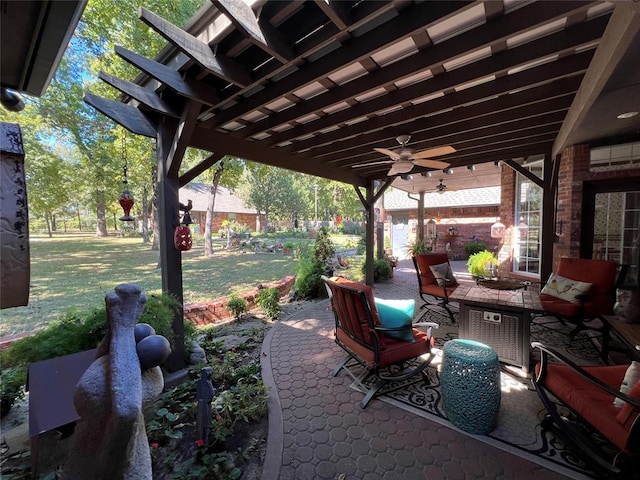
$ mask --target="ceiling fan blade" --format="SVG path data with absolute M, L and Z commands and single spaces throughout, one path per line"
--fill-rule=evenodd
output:
M 438 147 L 420 151 L 413 154 L 412 157 L 415 159 L 424 159 L 454 153 L 456 152 L 455 148 L 448 146 L 441 146 L 443 147 Z
M 359 168 L 373 166 L 377 165 L 393 163 L 393 160 L 380 160 L 382 161 L 377 161 L 364 163 L 355 165 L 352 165 L 351 168 Z
M 409 161 L 398 161 L 393 164 L 387 175 L 390 176 L 394 175 L 407 173 L 411 171 L 413 167 L 413 163 Z
M 439 169 L 443 169 L 448 168 L 450 164 L 446 162 L 434 160 L 422 159 L 417 159 L 412 161 L 416 165 L 429 168 Z
M 374 148 L 374 150 L 385 155 L 386 155 L 395 160 L 399 159 L 400 157 L 397 152 L 395 152 L 391 150 L 383 148 Z

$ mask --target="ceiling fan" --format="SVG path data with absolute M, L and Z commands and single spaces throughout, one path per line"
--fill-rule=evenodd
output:
M 441 194 L 445 192 L 446 191 L 456 191 L 457 189 L 448 188 L 443 182 L 443 178 L 439 179 L 439 184 L 434 188 L 434 192 L 441 193 Z
M 445 146 L 433 148 L 416 152 L 406 146 L 412 136 L 409 135 L 401 135 L 395 138 L 401 147 L 395 150 L 383 148 L 374 148 L 374 150 L 391 158 L 383 163 L 393 163 L 393 164 L 387 175 L 390 176 L 409 172 L 413 169 L 414 165 L 437 169 L 443 169 L 448 167 L 450 163 L 434 160 L 429 160 L 429 158 L 453 153 L 457 150 L 450 146 Z

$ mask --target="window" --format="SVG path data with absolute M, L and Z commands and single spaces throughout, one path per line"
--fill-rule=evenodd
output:
M 516 179 L 516 189 L 515 216 L 518 235 L 514 235 L 514 260 L 513 271 L 525 274 L 539 275 L 540 269 L 542 206 L 543 189 L 527 178 L 518 173 Z M 529 161 L 522 165 L 541 179 L 543 175 L 543 165 L 542 160 Z

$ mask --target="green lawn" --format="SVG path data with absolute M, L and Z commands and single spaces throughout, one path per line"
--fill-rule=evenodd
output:
M 88 311 L 103 304 L 105 294 L 121 283 L 138 283 L 147 295 L 161 292 L 161 273 L 158 265 L 158 252 L 150 251 L 150 244 L 143 244 L 141 238 L 122 238 L 118 237 L 98 238 L 91 234 L 58 234 L 52 237 L 32 235 L 30 239 L 31 257 L 31 292 L 28 306 L 0 310 L 0 336 L 32 330 L 55 319 L 70 309 Z M 280 254 L 256 254 L 252 252 L 222 251 L 219 244 L 215 244 L 215 254 L 211 257 L 203 257 L 203 245 L 196 243 L 193 249 L 183 253 L 183 279 L 185 303 L 213 299 L 234 292 L 246 291 L 261 283 L 268 283 L 295 273 L 297 260 Z

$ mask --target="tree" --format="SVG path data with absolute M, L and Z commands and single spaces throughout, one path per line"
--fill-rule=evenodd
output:
M 293 212 L 297 210 L 302 203 L 299 192 L 295 187 L 295 176 L 293 172 L 269 166 L 262 164 L 247 162 L 247 168 L 244 173 L 240 194 L 246 204 L 256 208 L 259 214 L 265 213 L 264 232 L 268 234 L 270 217 L 276 219 L 291 218 Z
M 39 145 L 36 151 L 31 151 L 28 161 L 30 165 L 26 176 L 27 188 L 31 193 L 28 198 L 31 215 L 41 215 L 45 220 L 49 237 L 52 237 L 53 223 L 56 212 L 61 212 L 71 197 L 69 185 L 72 177 L 70 164 L 54 153 L 45 151 Z

